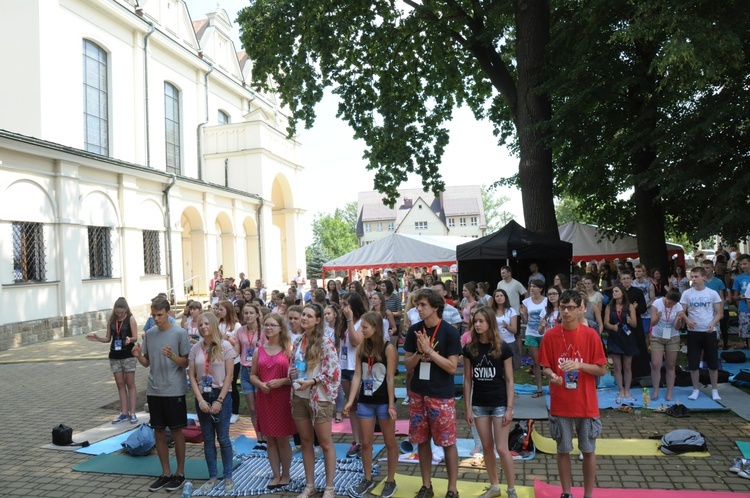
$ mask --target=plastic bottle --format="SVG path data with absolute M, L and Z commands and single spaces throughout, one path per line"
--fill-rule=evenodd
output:
M 649 390 L 646 386 L 643 389 L 643 406 L 646 407 L 650 407 L 650 395 Z
M 307 365 L 303 351 L 300 348 L 295 355 L 294 365 L 297 371 L 296 381 L 302 380 L 306 380 L 306 369 Z M 296 391 L 300 387 L 298 382 L 294 382 L 293 387 Z
M 188 481 L 184 483 L 182 491 L 181 498 L 189 498 L 192 496 L 193 490 L 193 483 L 190 481 Z

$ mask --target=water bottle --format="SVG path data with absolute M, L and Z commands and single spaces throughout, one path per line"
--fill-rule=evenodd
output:
M 643 406 L 647 408 L 650 407 L 650 395 L 648 387 L 644 387 L 642 391 L 643 393 Z
M 181 496 L 181 498 L 189 498 L 192 496 L 193 490 L 193 484 L 190 480 L 184 483 L 184 484 Z
M 304 356 L 304 352 L 300 349 L 298 349 L 296 355 L 295 354 L 294 366 L 297 370 L 297 375 L 292 387 L 297 391 L 300 387 L 299 383 L 295 381 L 306 380 L 306 361 Z

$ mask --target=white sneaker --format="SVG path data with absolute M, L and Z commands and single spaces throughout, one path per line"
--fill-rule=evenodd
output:
M 239 415 L 237 414 L 232 414 L 230 418 L 230 424 L 232 424 L 236 423 L 239 419 Z
M 688 396 L 688 399 L 691 400 L 697 400 L 697 397 L 698 399 L 700 393 L 699 390 L 695 389 L 694 389 L 691 395 Z
M 407 397 L 403 400 L 402 405 L 407 406 L 410 404 L 410 400 L 409 397 Z

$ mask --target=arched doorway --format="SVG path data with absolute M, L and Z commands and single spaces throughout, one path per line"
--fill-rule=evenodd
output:
M 198 210 L 191 206 L 184 209 L 181 216 L 182 236 L 182 258 L 184 279 L 190 281 L 185 283 L 186 294 L 203 295 L 208 294 L 208 275 L 206 267 L 205 240 L 205 229 L 203 221 Z
M 289 268 L 296 264 L 295 231 L 295 213 L 292 192 L 288 181 L 284 175 L 278 174 L 274 179 L 271 192 L 271 199 L 273 203 L 272 217 L 273 223 L 279 230 L 281 263 L 282 278 L 284 282 L 289 282 L 296 274 L 296 268 Z
M 238 278 L 235 259 L 234 234 L 232 222 L 228 214 L 224 212 L 220 212 L 217 216 L 215 221 L 216 241 L 216 252 L 218 261 L 217 268 L 223 265 L 223 273 L 225 277 L 231 277 Z
M 246 217 L 243 222 L 243 226 L 245 234 L 245 242 L 247 259 L 246 264 L 247 272 L 247 276 L 253 284 L 256 279 L 261 278 L 259 240 L 256 221 L 250 217 Z

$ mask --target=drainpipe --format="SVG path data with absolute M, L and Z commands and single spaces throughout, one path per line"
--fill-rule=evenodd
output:
M 173 304 L 175 301 L 173 268 L 172 245 L 171 235 L 172 235 L 171 223 L 170 200 L 170 195 L 169 195 L 171 188 L 176 184 L 176 176 L 173 172 L 171 175 L 171 181 L 163 192 L 165 199 L 166 230 L 167 240 L 167 251 L 168 279 L 168 283 L 170 291 L 169 299 Z
M 146 166 L 150 168 L 150 144 L 149 95 L 148 66 L 148 55 L 149 37 L 154 33 L 155 29 L 154 23 L 148 20 L 149 30 L 144 37 L 143 41 L 144 47 L 144 97 L 145 119 L 146 158 Z
M 228 158 L 225 158 L 224 163 L 224 172 L 225 186 L 228 187 Z
M 264 206 L 264 199 L 260 196 L 260 203 L 256 211 L 257 223 L 258 231 L 259 253 L 259 266 L 260 280 L 264 282 L 263 267 L 263 241 L 262 232 L 263 234 L 262 225 L 262 209 Z
M 209 69 L 204 76 L 205 98 L 205 106 L 206 116 L 205 121 L 199 124 L 196 129 L 197 139 L 197 153 L 198 179 L 202 181 L 203 180 L 202 173 L 203 160 L 202 147 L 203 146 L 202 139 L 202 129 L 209 121 L 209 76 L 214 70 L 214 65 L 209 63 Z

